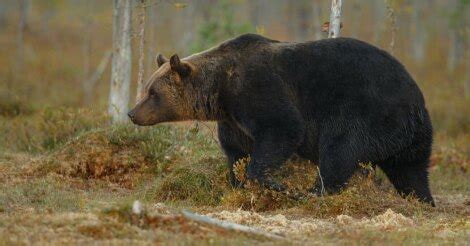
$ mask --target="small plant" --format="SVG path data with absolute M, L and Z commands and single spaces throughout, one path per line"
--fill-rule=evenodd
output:
M 240 159 L 233 165 L 233 171 L 237 180 L 242 183 L 242 184 L 246 182 L 246 170 L 247 166 L 250 161 L 251 158 L 249 157 L 245 157 Z

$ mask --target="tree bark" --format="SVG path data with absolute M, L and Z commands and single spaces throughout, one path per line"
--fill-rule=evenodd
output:
M 130 95 L 131 65 L 131 0 L 114 0 L 114 7 L 113 42 L 113 46 L 112 69 L 110 91 L 108 112 L 109 112 L 113 124 L 119 123 L 123 123 L 127 121 L 127 114 Z
M 331 38 L 335 38 L 340 36 L 341 15 L 342 4 L 342 0 L 332 0 L 331 9 L 330 21 L 329 28 L 329 32 L 328 37 Z
M 136 102 L 139 102 L 141 99 L 143 94 L 144 80 L 144 75 L 145 47 L 145 28 L 146 4 L 146 0 L 141 0 L 141 9 L 139 23 L 139 54 L 138 75 L 137 85 L 136 98 Z

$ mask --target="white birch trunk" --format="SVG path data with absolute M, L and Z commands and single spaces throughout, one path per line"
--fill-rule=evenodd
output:
M 136 102 L 139 102 L 141 99 L 143 94 L 144 80 L 144 75 L 145 47 L 145 25 L 146 5 L 145 7 L 146 2 L 145 0 L 141 0 L 141 8 L 139 24 L 139 39 L 140 37 L 139 44 L 139 53 L 138 74 L 137 86 L 136 97 Z
M 127 114 L 130 95 L 131 65 L 131 0 L 114 0 L 114 7 L 113 42 L 112 70 L 111 79 L 108 111 L 111 117 L 113 124 L 118 123 L 122 123 L 127 121 Z
M 328 37 L 331 38 L 336 38 L 340 36 L 341 17 L 342 1 L 343 0 L 332 0 L 331 9 L 330 21 L 329 28 L 329 32 Z

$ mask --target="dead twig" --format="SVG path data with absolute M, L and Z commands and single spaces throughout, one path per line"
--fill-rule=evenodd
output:
M 284 240 L 285 238 L 281 236 L 271 233 L 267 232 L 251 227 L 231 222 L 223 221 L 206 216 L 197 214 L 184 210 L 183 209 L 182 214 L 186 219 L 205 224 L 213 226 L 227 230 L 245 233 L 251 234 L 264 237 L 271 239 L 278 240 Z

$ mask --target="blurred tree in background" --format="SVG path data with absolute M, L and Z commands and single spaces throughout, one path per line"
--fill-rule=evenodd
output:
M 111 66 L 103 62 L 112 46 L 113 0 L 94 1 L 90 0 L 1 0 L 0 6 L 0 103 L 2 112 L 9 112 L 9 107 L 16 108 L 40 109 L 48 106 L 91 107 L 105 111 L 109 98 Z M 392 30 L 395 30 L 394 54 L 407 68 L 423 89 L 436 129 L 455 134 L 469 131 L 470 100 L 469 71 L 469 0 L 349 0 L 343 2 L 341 36 L 358 38 L 387 50 L 392 39 Z M 321 31 L 321 25 L 329 20 L 331 1 L 313 0 L 286 1 L 282 0 L 146 0 L 145 59 L 146 79 L 156 69 L 154 58 L 157 53 L 171 54 L 177 53 L 182 57 L 208 48 L 224 40 L 245 32 L 257 32 L 272 38 L 284 41 L 302 41 L 315 40 L 327 37 Z M 132 67 L 135 72 L 138 66 L 139 28 L 139 11 L 133 11 L 132 21 Z M 396 20 L 395 29 L 391 28 L 386 5 L 392 6 Z M 131 92 L 135 92 L 138 73 L 132 73 Z M 140 0 L 131 0 L 133 10 L 139 8 Z M 93 78 L 97 81 L 86 87 L 86 79 Z
M 228 39 L 244 33 L 255 32 L 256 21 L 258 22 L 259 14 L 253 14 L 255 19 L 254 25 L 250 25 L 248 22 L 235 19 L 235 13 L 232 4 L 227 0 L 222 0 L 207 8 L 209 9 L 205 14 L 209 16 L 197 29 L 197 37 L 191 49 L 191 52 L 199 52 L 205 49 L 209 48 L 222 40 Z

